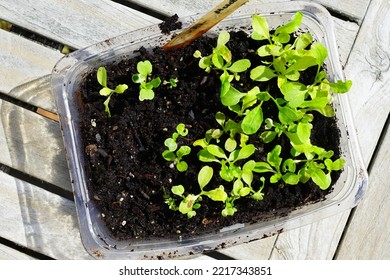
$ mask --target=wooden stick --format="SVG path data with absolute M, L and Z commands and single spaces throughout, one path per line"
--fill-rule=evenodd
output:
M 165 51 L 177 49 L 184 47 L 188 45 L 206 32 L 237 9 L 249 0 L 225 0 L 222 2 L 212 10 L 202 17 L 197 21 L 179 34 L 166 44 L 162 47 Z

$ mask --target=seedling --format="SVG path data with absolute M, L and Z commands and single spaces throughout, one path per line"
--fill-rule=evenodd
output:
M 107 85 L 107 72 L 105 67 L 99 67 L 99 68 L 97 72 L 97 78 L 98 82 L 103 88 L 99 91 L 100 95 L 105 96 L 107 96 L 107 99 L 103 103 L 105 107 L 105 112 L 107 112 L 108 116 L 111 117 L 110 109 L 109 108 L 109 104 L 111 97 L 113 93 L 121 94 L 123 93 L 128 89 L 128 85 L 124 84 L 117 85 L 114 89 L 109 88 Z
M 188 133 L 188 130 L 183 123 L 177 124 L 176 131 L 172 135 L 172 137 L 168 138 L 164 141 L 164 145 L 169 148 L 162 153 L 163 158 L 168 161 L 172 161 L 176 167 L 178 171 L 183 172 L 188 169 L 188 165 L 183 159 L 183 157 L 190 154 L 191 150 L 190 146 L 184 146 L 178 147 L 177 140 L 179 136 L 185 137 Z
M 225 202 L 227 198 L 227 194 L 224 189 L 222 185 L 214 189 L 208 191 L 204 189 L 207 186 L 211 180 L 213 176 L 213 169 L 208 165 L 202 167 L 198 174 L 198 184 L 200 189 L 200 193 L 195 195 L 193 194 L 189 194 L 185 195 L 185 189 L 183 185 L 179 185 L 173 186 L 171 190 L 173 194 L 177 195 L 182 199 L 179 205 L 176 209 L 180 211 L 182 214 L 186 214 L 190 219 L 196 215 L 196 210 L 202 207 L 200 203 L 202 196 L 206 196 L 212 200 L 215 201 Z M 166 202 L 172 205 L 172 200 L 168 197 L 166 200 Z
M 158 87 L 161 83 L 161 79 L 158 77 L 151 80 L 149 79 L 153 69 L 151 62 L 147 60 L 143 61 L 139 61 L 137 65 L 137 69 L 138 73 L 133 75 L 131 80 L 135 83 L 139 83 L 140 84 L 139 89 L 140 89 L 139 96 L 140 101 L 147 100 L 151 100 L 154 98 L 155 94 L 153 90 L 153 89 Z

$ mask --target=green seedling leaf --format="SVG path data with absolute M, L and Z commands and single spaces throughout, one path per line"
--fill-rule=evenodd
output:
M 153 90 L 151 89 L 140 89 L 139 100 L 142 101 L 147 100 L 151 100 L 153 99 L 155 95 Z
M 338 159 L 333 162 L 331 159 L 327 158 L 328 159 L 325 159 L 324 163 L 328 171 L 336 171 L 340 170 L 344 167 L 345 163 L 345 159 L 341 158 Z
M 175 185 L 177 186 L 173 186 L 171 189 L 172 193 L 176 195 L 181 196 L 183 195 L 185 190 L 183 186 L 184 185 Z
M 198 195 L 189 194 L 189 195 L 182 200 L 179 206 L 179 210 L 182 214 L 186 214 L 193 211 L 193 207 L 195 203 L 198 198 Z M 194 213 L 193 213 L 189 216 L 193 217 L 194 215 Z
M 297 126 L 297 135 L 299 139 L 302 143 L 310 143 L 310 138 L 311 132 L 312 126 L 313 128 L 312 124 L 308 123 L 304 123 L 300 122 Z
M 181 146 L 176 153 L 178 158 L 180 159 L 184 156 L 189 155 L 191 151 L 191 148 L 188 146 Z
M 181 123 L 177 125 L 176 130 L 179 134 L 179 135 L 183 136 L 183 137 L 188 135 L 188 130 L 185 125 L 186 124 Z
M 319 186 L 322 190 L 326 190 L 330 186 L 331 182 L 331 178 L 330 173 L 324 174 L 326 173 L 322 170 L 318 168 L 314 168 L 310 170 L 310 174 L 312 179 L 315 184 Z
M 262 65 L 256 67 L 250 71 L 250 78 L 255 81 L 263 82 L 268 81 L 273 78 L 277 76 L 270 68 Z
M 107 72 L 105 67 L 99 67 L 97 73 L 97 77 L 98 83 L 104 87 L 107 87 Z
M 223 68 L 225 64 L 224 58 L 220 55 L 219 54 L 215 54 L 213 55 L 212 56 L 212 62 L 215 67 L 219 69 L 223 69 Z
M 322 65 L 324 62 L 328 54 L 328 51 L 326 47 L 322 44 L 318 42 L 314 42 L 311 46 L 310 49 L 309 54 L 316 59 L 316 61 L 318 65 Z
M 298 82 L 294 82 L 286 81 L 280 86 L 280 89 L 283 94 L 285 98 L 289 103 L 289 105 L 293 108 L 299 107 L 303 103 L 305 99 L 305 95 L 307 92 L 307 87 L 303 84 Z
M 262 133 L 261 133 L 260 137 L 264 143 L 269 143 L 273 141 L 277 135 L 278 133 L 274 131 L 266 131 Z
M 251 63 L 249 59 L 242 59 L 233 63 L 228 69 L 230 71 L 234 73 L 238 73 L 246 71 L 251 65 Z
M 303 17 L 301 12 L 296 12 L 291 21 L 279 27 L 275 30 L 275 34 L 285 33 L 289 34 L 293 33 L 298 30 L 299 26 L 300 26 L 302 21 L 302 17 Z
M 221 164 L 221 169 L 219 173 L 220 177 L 224 180 L 228 182 L 232 182 L 235 177 L 235 173 L 233 169 L 231 169 L 227 166 L 225 161 L 222 161 Z
M 237 145 L 237 141 L 235 139 L 229 138 L 225 141 L 225 145 L 224 146 L 226 151 L 231 152 L 232 152 L 236 149 Z
M 273 149 L 272 151 L 267 154 L 267 161 L 271 166 L 277 168 L 275 169 L 279 170 L 280 165 L 282 161 L 282 158 L 280 158 L 281 151 L 281 147 L 280 145 L 276 145 Z
M 260 173 L 265 173 L 270 172 L 274 173 L 275 171 L 269 163 L 263 162 L 256 162 L 254 168 L 253 167 L 253 172 Z
M 290 172 L 295 173 L 296 169 L 296 162 L 292 159 L 286 159 L 283 163 L 282 167 L 282 171 L 285 172 Z
M 258 15 L 253 15 L 252 24 L 253 29 L 253 33 L 251 35 L 252 39 L 257 40 L 266 40 L 270 41 L 269 28 L 268 24 L 265 18 L 262 17 Z
M 290 124 L 297 120 L 298 118 L 298 116 L 297 111 L 287 106 L 283 106 L 285 107 L 279 107 L 278 117 L 282 124 Z
M 248 112 L 245 116 L 241 124 L 241 129 L 242 127 L 243 132 L 249 135 L 255 134 L 259 129 L 260 128 L 263 121 L 263 112 L 260 104 L 253 109 Z
M 219 186 L 221 187 L 208 191 L 202 193 L 207 196 L 214 201 L 218 201 L 225 202 L 228 196 L 226 192 L 225 193 L 224 188 L 223 186 Z
M 317 65 L 317 60 L 315 57 L 311 56 L 303 56 L 299 58 L 298 58 L 295 63 L 286 70 L 287 73 L 291 72 L 295 70 L 299 71 L 303 71 L 309 68 L 310 67 Z
M 198 159 L 202 162 L 219 162 L 219 160 L 213 155 L 209 152 L 208 153 L 207 146 L 206 148 L 200 151 L 199 151 L 198 155 Z
M 352 81 L 350 80 L 348 80 L 344 82 L 340 80 L 339 80 L 335 83 L 330 83 L 331 90 L 335 93 L 345 93 L 349 91 L 352 85 Z
M 226 45 L 226 44 L 230 39 L 230 34 L 226 31 L 224 30 L 220 32 L 217 40 L 217 47 L 220 47 Z
M 176 150 L 178 146 L 176 142 L 173 138 L 168 138 L 164 141 L 164 145 L 168 148 L 168 150 L 172 152 L 176 151 Z
M 300 180 L 300 176 L 296 174 L 292 173 L 287 173 L 282 176 L 282 180 L 287 184 L 292 185 L 296 185 L 298 184 Z
M 172 152 L 168 150 L 165 150 L 162 154 L 163 158 L 168 161 L 175 161 L 176 157 L 176 155 Z
M 145 77 L 151 73 L 153 68 L 151 62 L 148 60 L 144 60 L 146 61 L 141 61 L 137 63 L 137 69 L 138 73 Z
M 188 164 L 184 161 L 179 161 L 176 165 L 176 167 L 179 172 L 183 172 L 187 170 L 188 168 Z
M 223 149 L 216 145 L 213 145 L 213 144 L 206 147 L 207 151 L 212 155 L 216 157 L 221 158 L 227 159 L 227 157 Z
M 100 89 L 99 94 L 103 96 L 109 96 L 112 92 L 112 90 L 106 87 L 102 87 L 104 88 Z
M 108 117 L 111 117 L 110 109 L 109 108 L 109 104 L 111 96 L 108 96 L 108 97 L 103 103 L 105 107 L 105 111 L 108 115 Z
M 312 35 L 309 33 L 303 33 L 298 36 L 294 43 L 296 51 L 297 50 L 303 50 L 312 43 L 313 39 Z
M 213 175 L 213 169 L 209 166 L 205 165 L 207 166 L 201 167 L 203 168 L 199 171 L 198 178 L 198 183 L 200 187 L 201 190 L 209 183 Z
M 220 92 L 221 103 L 225 106 L 232 106 L 238 104 L 242 97 L 246 95 L 244 94 L 239 91 L 232 86 L 231 85 L 229 82 L 226 82 L 222 84 L 221 93 Z
M 229 161 L 231 161 L 236 162 L 236 161 L 249 158 L 255 151 L 256 149 L 254 145 L 252 144 L 248 144 L 250 145 L 247 145 L 238 150 L 234 151 L 229 157 Z
M 161 82 L 161 79 L 158 77 L 154 79 L 149 82 L 148 84 L 152 86 L 152 88 L 156 88 L 160 86 Z
M 121 94 L 128 89 L 128 85 L 124 84 L 119 84 L 121 85 L 117 85 L 115 89 L 113 91 L 118 94 Z

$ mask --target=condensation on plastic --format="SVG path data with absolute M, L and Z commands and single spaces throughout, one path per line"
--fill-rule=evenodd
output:
M 84 163 L 78 126 L 78 115 L 79 111 L 77 93 L 81 81 L 86 74 L 109 62 L 118 62 L 124 58 L 135 56 L 133 51 L 143 46 L 150 49 L 156 46 L 161 46 L 169 40 L 171 36 L 161 35 L 158 25 L 154 25 L 95 44 L 66 56 L 57 63 L 52 72 L 52 87 L 58 109 L 73 187 L 82 241 L 87 251 L 96 258 L 111 259 L 130 259 L 177 258 L 246 242 L 274 234 L 281 231 L 299 227 L 352 208 L 359 202 L 367 188 L 367 173 L 363 165 L 347 98 L 344 94 L 335 96 L 334 105 L 341 134 L 341 144 L 342 156 L 347 160 L 341 176 L 336 183 L 333 190 L 324 201 L 302 207 L 283 217 L 274 218 L 253 224 L 238 224 L 223 229 L 218 232 L 186 239 L 180 237 L 176 239 L 161 238 L 153 240 L 130 240 L 118 241 L 110 236 L 88 192 Z M 274 28 L 290 20 L 295 12 L 302 11 L 303 17 L 302 29 L 311 33 L 315 39 L 323 43 L 328 49 L 327 67 L 330 81 L 344 80 L 334 35 L 332 18 L 325 8 L 311 2 L 289 2 L 266 4 L 259 6 L 245 5 L 211 30 L 208 34 L 216 34 L 224 28 L 234 29 L 249 28 L 253 13 L 259 14 L 266 18 L 270 27 Z M 181 19 L 184 28 L 201 16 L 201 14 Z

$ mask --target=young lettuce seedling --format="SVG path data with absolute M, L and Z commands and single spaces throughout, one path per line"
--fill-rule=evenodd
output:
M 196 195 L 190 194 L 184 195 L 185 189 L 183 185 L 179 185 L 173 186 L 171 190 L 173 194 L 177 195 L 182 199 L 177 209 L 183 214 L 186 214 L 190 219 L 196 215 L 196 210 L 200 208 L 201 204 L 199 203 L 202 199 L 201 198 L 202 196 L 206 196 L 212 200 L 215 201 L 225 202 L 227 198 L 227 194 L 224 189 L 222 185 L 214 189 L 208 191 L 204 189 L 206 185 L 210 182 L 213 176 L 213 169 L 208 165 L 202 167 L 198 174 L 198 184 L 200 188 L 200 193 Z M 166 202 L 172 205 L 172 201 L 167 197 Z
M 117 85 L 114 89 L 110 89 L 107 85 L 107 72 L 105 67 L 99 67 L 97 73 L 97 78 L 98 82 L 103 88 L 99 91 L 100 95 L 105 96 L 107 96 L 107 98 L 104 102 L 105 110 L 106 113 L 107 111 L 108 116 L 111 117 L 111 113 L 109 108 L 109 104 L 111 97 L 113 93 L 121 94 L 125 92 L 124 91 L 128 89 L 128 85 L 124 84 Z
M 161 79 L 158 77 L 151 80 L 149 80 L 149 77 L 152 72 L 153 68 L 151 62 L 147 60 L 143 61 L 139 61 L 137 65 L 137 69 L 138 73 L 133 75 L 131 80 L 135 83 L 139 83 L 140 84 L 139 89 L 140 89 L 139 96 L 140 101 L 147 100 L 151 100 L 154 98 L 155 94 L 153 90 L 153 89 L 158 87 L 161 83 Z
M 176 167 L 178 171 L 183 172 L 187 170 L 188 169 L 188 165 L 182 158 L 185 156 L 190 154 L 191 150 L 192 149 L 188 146 L 182 146 L 178 148 L 177 140 L 179 136 L 185 137 L 188 133 L 188 130 L 183 123 L 181 123 L 177 125 L 176 130 L 177 131 L 172 134 L 172 137 L 168 138 L 164 141 L 164 144 L 168 149 L 163 152 L 162 155 L 164 159 L 168 161 L 172 161 L 173 163 Z

